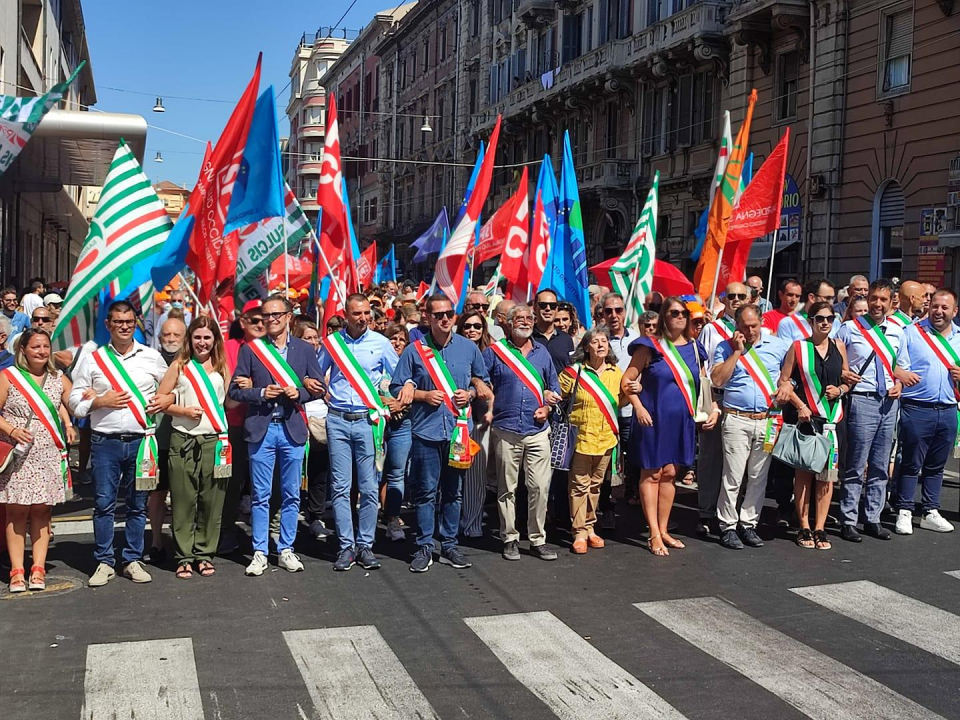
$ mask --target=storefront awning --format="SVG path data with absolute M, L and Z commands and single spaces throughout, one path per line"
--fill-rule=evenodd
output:
M 960 230 L 947 233 L 940 233 L 938 239 L 938 248 L 960 248 Z
M 772 241 L 754 241 L 751 247 L 747 265 L 750 267 L 759 267 L 767 265 L 770 259 L 772 248 Z M 777 242 L 775 251 L 779 252 L 791 246 L 799 241 L 799 234 L 793 238 L 787 238 L 781 237 Z

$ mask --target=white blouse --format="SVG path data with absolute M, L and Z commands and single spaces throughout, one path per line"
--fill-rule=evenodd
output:
M 171 423 L 174 429 L 189 435 L 211 435 L 217 433 L 208 416 L 204 413 L 199 421 L 179 416 L 173 416 Z M 175 404 L 182 407 L 202 407 L 196 392 L 184 373 L 180 371 L 174 391 L 175 397 Z M 222 408 L 225 398 L 225 389 L 223 377 L 217 372 L 210 372 L 208 376 L 214 389 L 217 401 Z

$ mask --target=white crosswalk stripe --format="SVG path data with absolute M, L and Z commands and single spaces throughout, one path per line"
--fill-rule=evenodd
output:
M 831 610 L 952 662 L 960 664 L 960 617 L 938 608 L 868 581 L 851 582 L 791 589 L 797 594 Z
M 941 717 L 866 676 L 749 616 L 718 598 L 707 597 L 672 601 L 636 603 L 637 608 L 696 647 L 724 663 L 796 708 L 809 717 L 824 720 L 902 720 Z
M 955 578 L 960 579 L 960 570 L 955 570 L 957 571 L 946 571 L 945 574 Z
M 393 720 L 439 718 L 376 628 L 372 626 L 359 626 L 283 632 L 283 637 L 296 662 L 315 707 L 316 717 L 332 720 Z
M 492 651 L 513 675 L 547 705 L 561 720 L 624 719 L 640 720 L 667 719 L 682 720 L 684 716 L 642 683 L 625 671 L 548 611 L 487 617 L 465 618 L 465 622 Z
M 83 720 L 115 720 L 119 718 L 149 718 L 153 720 L 200 720 L 204 718 L 192 643 L 189 638 L 90 645 L 87 649 L 84 694 Z

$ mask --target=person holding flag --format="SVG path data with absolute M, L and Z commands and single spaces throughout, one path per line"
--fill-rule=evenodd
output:
M 81 359 L 73 374 L 73 384 L 68 403 L 73 415 L 80 418 L 89 416 L 91 427 L 91 454 L 95 497 L 94 514 L 95 558 L 99 564 L 88 583 L 90 587 L 103 586 L 115 577 L 114 516 L 118 493 L 125 492 L 125 528 L 126 546 L 122 552 L 123 574 L 136 583 L 149 583 L 152 579 L 142 563 L 148 494 L 157 485 L 158 457 L 155 415 L 171 404 L 173 397 L 157 395 L 156 388 L 168 369 L 160 353 L 134 340 L 137 319 L 133 306 L 124 300 L 111 302 L 106 314 L 106 327 L 110 334 L 110 342 Z
M 9 587 L 10 593 L 20 593 L 26 590 L 39 591 L 45 589 L 45 563 L 51 537 L 51 507 L 65 501 L 65 489 L 71 485 L 67 460 L 68 443 L 76 444 L 78 436 L 66 408 L 72 386 L 70 380 L 55 368 L 49 335 L 45 331 L 29 328 L 21 336 L 16 347 L 14 365 L 0 372 L 0 433 L 6 441 L 16 445 L 11 467 L 0 476 L 0 503 L 6 506 L 6 520 L 4 527 L 11 564 Z M 24 558 L 28 524 L 32 543 L 32 566 L 26 580 Z
M 330 462 L 330 491 L 340 551 L 332 569 L 347 572 L 356 562 L 365 569 L 376 569 L 381 566 L 372 551 L 379 507 L 379 475 L 383 470 L 385 458 L 385 433 L 392 410 L 401 410 L 400 402 L 381 396 L 381 382 L 393 374 L 398 362 L 397 354 L 388 338 L 372 329 L 372 312 L 369 300 L 363 294 L 351 294 L 346 300 L 346 328 L 323 338 L 319 356 L 319 367 L 324 377 L 329 371 L 329 384 L 325 400 L 328 404 L 327 439 Z M 355 534 L 351 494 L 355 471 L 359 494 L 359 516 Z

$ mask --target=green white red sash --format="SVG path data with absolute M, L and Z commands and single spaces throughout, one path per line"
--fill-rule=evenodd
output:
M 672 373 L 676 383 L 686 403 L 691 416 L 694 416 L 697 402 L 696 384 L 693 374 L 674 343 L 665 338 L 661 340 L 651 337 L 651 341 L 656 349 L 663 357 Z M 696 347 L 693 352 L 698 352 Z
M 108 344 L 93 353 L 94 360 L 115 392 L 119 393 L 128 392 L 131 396 L 127 406 L 145 433 L 138 450 L 137 459 L 137 490 L 151 490 L 155 488 L 158 468 L 158 449 L 155 433 L 155 423 L 152 416 L 147 413 L 147 400 L 128 373 L 116 351 Z
M 530 390 L 536 398 L 541 408 L 545 405 L 544 394 L 544 382 L 539 372 L 527 359 L 508 339 L 504 338 L 491 345 L 491 349 L 498 358 L 507 365 L 520 380 L 526 388 Z
M 227 477 L 232 471 L 232 451 L 229 441 L 227 422 L 223 405 L 217 394 L 209 375 L 200 363 L 192 359 L 183 366 L 182 372 L 196 395 L 203 411 L 217 434 L 216 455 L 214 470 L 214 477 Z
M 807 405 L 811 408 L 818 417 L 825 419 L 824 431 L 831 444 L 831 450 L 828 466 L 828 470 L 835 471 L 838 466 L 838 439 L 836 428 L 843 416 L 842 402 L 839 396 L 833 400 L 828 399 L 825 394 L 825 389 L 815 371 L 815 363 L 817 351 L 813 343 L 804 341 L 795 341 L 794 346 L 796 362 L 799 368 Z
M 947 339 L 931 326 L 927 328 L 918 327 L 919 333 L 940 361 L 948 371 L 953 366 L 960 366 L 960 355 L 952 348 Z M 955 440 L 953 456 L 960 459 L 960 383 L 952 383 L 954 395 L 958 402 L 958 427 L 957 436 Z M 948 382 L 952 380 L 948 375 Z
M 887 317 L 889 320 L 902 328 L 906 328 L 909 325 L 913 324 L 913 320 L 899 309 Z
M 252 351 L 268 371 L 275 382 L 282 387 L 292 387 L 302 388 L 303 385 L 298 376 L 282 356 L 276 346 L 262 338 L 258 338 L 247 343 Z M 305 423 L 308 427 L 306 414 L 300 402 L 294 402 L 294 406 L 299 412 Z
M 382 470 L 385 457 L 384 442 L 384 434 L 390 414 L 372 381 L 357 360 L 355 355 L 346 343 L 341 332 L 326 336 L 323 341 L 324 347 L 352 388 L 367 407 L 374 441 L 375 453 L 375 462 L 378 470 Z
M 562 372 L 575 381 L 579 371 L 580 377 L 580 385 L 596 403 L 601 413 L 614 435 L 619 437 L 619 425 L 617 411 L 618 404 L 616 399 L 610 391 L 602 382 L 598 372 L 589 366 L 579 364 L 575 366 L 568 366 Z
M 769 415 L 764 433 L 764 451 L 770 453 L 773 448 L 782 425 L 782 414 L 779 409 L 774 408 L 776 386 L 768 370 L 757 354 L 755 347 L 751 346 L 747 351 L 741 354 L 738 360 L 759 389 L 769 411 Z
M 872 317 L 867 314 L 856 319 L 857 328 L 873 351 L 880 359 L 889 378 L 895 382 L 894 371 L 896 364 L 896 353 L 889 340 L 882 331 L 882 325 L 875 322 Z M 877 378 L 877 384 L 879 390 L 881 378 Z
M 457 387 L 444 360 L 428 334 L 413 345 L 436 389 L 443 391 L 445 405 L 455 415 L 456 423 L 450 442 L 448 462 L 451 466 L 463 469 L 469 467 L 472 460 L 469 435 L 468 414 L 468 406 L 458 409 L 454 403 L 454 397 Z
M 717 332 L 723 340 L 728 341 L 731 339 L 735 330 L 735 325 L 733 321 L 726 317 L 721 317 L 712 323 Z
M 796 326 L 799 330 L 803 339 L 812 337 L 811 325 L 805 312 L 798 312 L 788 317 Z
M 67 438 L 57 410 L 53 403 L 47 395 L 30 374 L 17 367 L 13 366 L 3 370 L 9 381 L 23 396 L 40 423 L 46 428 L 60 454 L 61 460 L 61 472 L 65 488 L 72 487 L 69 470 Z

